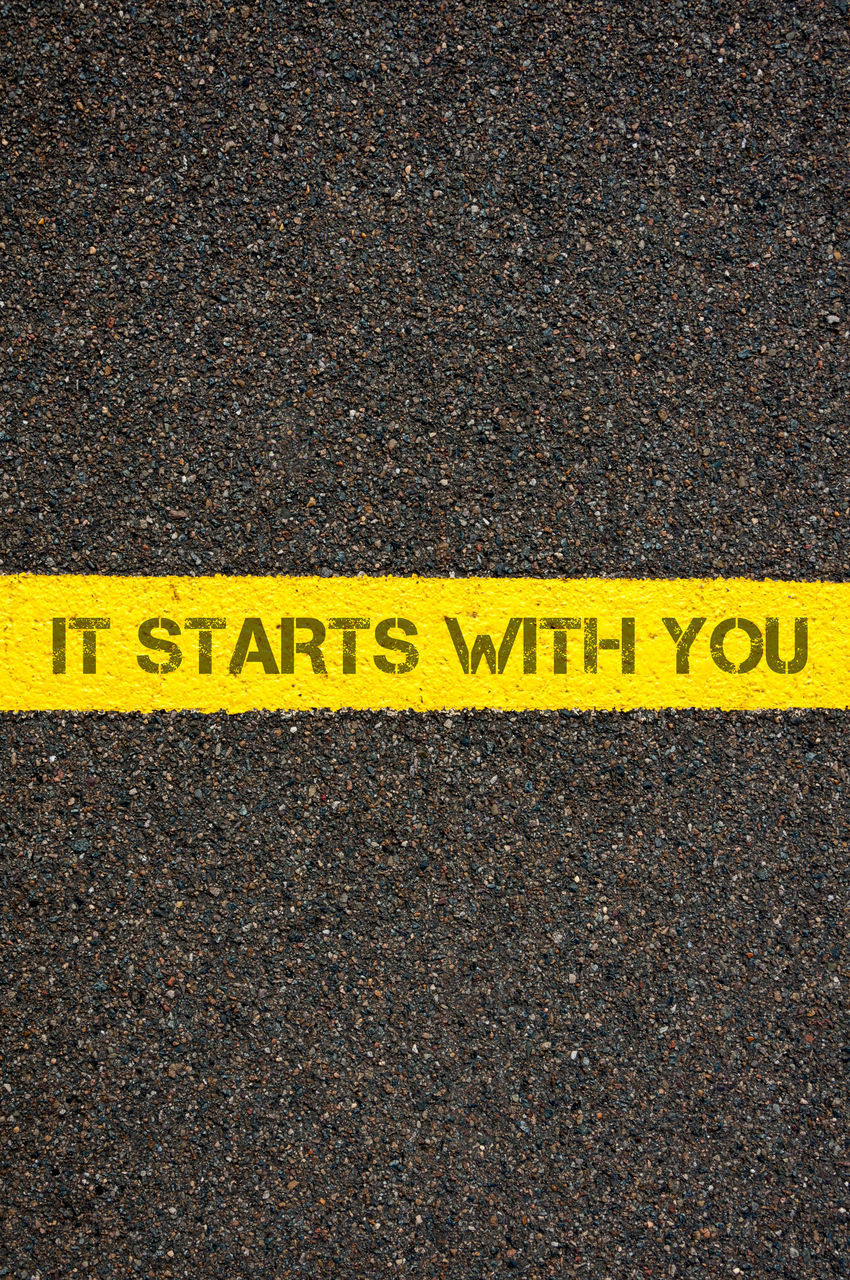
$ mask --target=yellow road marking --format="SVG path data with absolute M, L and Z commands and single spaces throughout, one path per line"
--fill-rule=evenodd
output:
M 0 578 L 0 710 L 114 710 L 118 711 L 384 708 L 613 709 L 696 707 L 730 709 L 850 707 L 850 583 L 708 580 L 422 578 L 138 577 L 11 575 Z

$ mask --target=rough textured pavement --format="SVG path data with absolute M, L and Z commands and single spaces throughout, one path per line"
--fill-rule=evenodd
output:
M 590 574 L 847 577 L 847 4 L 456 4 L 58 5 L 2 7 L 0 560 L 0 572 Z M 563 1277 L 827 1277 L 847 1275 L 846 908 L 848 750 L 844 715 L 619 715 L 5 716 L 0 737 L 3 965 L 0 969 L 0 1275 L 16 1277 Z

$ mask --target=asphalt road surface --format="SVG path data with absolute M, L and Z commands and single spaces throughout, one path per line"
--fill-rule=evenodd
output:
M 548 4 L 57 4 L 2 8 L 0 572 L 729 576 L 847 577 L 847 4 Z M 0 1276 L 253 1278 L 774 1277 L 813 1280 L 847 1274 L 846 950 L 848 749 L 844 714 L 260 714 L 237 716 L 6 715 L 0 733 L 3 963 L 0 969 Z

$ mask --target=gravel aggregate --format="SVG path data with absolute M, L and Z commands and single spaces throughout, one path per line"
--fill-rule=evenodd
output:
M 567 3 L 216 5 L 46 2 L 2 6 L 0 150 L 0 572 L 600 575 L 847 577 L 847 2 L 760 5 Z M 847 738 L 841 713 L 350 715 L 5 715 L 0 736 L 0 1207 L 0 1275 L 35 1280 L 74 1277 L 595 1277 L 830 1277 L 847 1275 Z

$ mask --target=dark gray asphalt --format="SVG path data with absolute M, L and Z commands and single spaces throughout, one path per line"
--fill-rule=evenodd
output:
M 767 6 L 547 4 L 356 6 L 57 5 L 6 4 L 0 19 L 0 302 L 0 572 L 346 573 L 847 577 L 847 4 Z M 808 1280 L 847 1275 L 846 911 L 848 752 L 843 714 L 5 716 L 1 732 L 0 1277 L 434 1277 L 779 1277 Z

